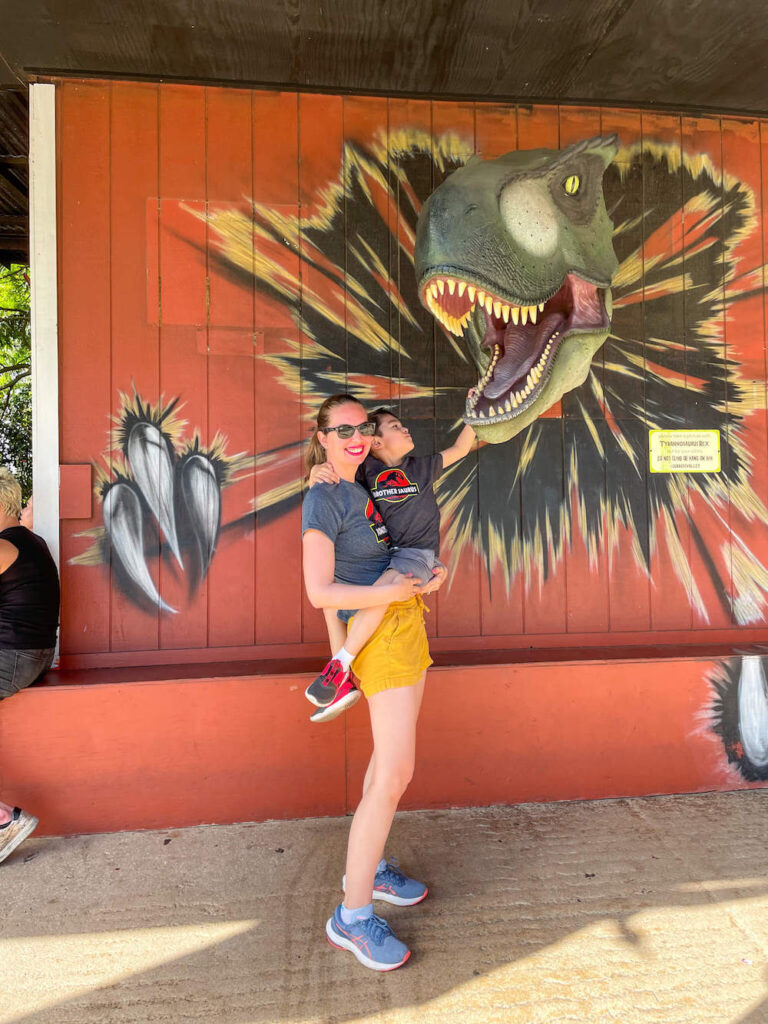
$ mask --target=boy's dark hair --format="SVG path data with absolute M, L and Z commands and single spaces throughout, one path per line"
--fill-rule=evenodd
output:
M 380 407 L 369 414 L 368 419 L 376 424 L 376 434 L 380 435 L 380 426 L 384 417 L 387 416 L 397 419 L 399 419 L 396 413 L 389 409 L 384 407 Z

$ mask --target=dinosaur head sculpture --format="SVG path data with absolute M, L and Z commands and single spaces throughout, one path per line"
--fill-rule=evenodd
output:
M 494 444 L 507 441 L 586 379 L 593 356 L 609 335 L 611 310 L 610 283 L 618 263 L 612 247 L 612 224 L 607 214 L 602 189 L 603 173 L 617 151 L 616 135 L 580 142 L 560 151 L 546 150 L 511 152 L 489 162 L 475 157 L 448 177 L 429 197 L 418 218 L 415 263 L 420 299 L 449 332 L 465 340 L 480 377 L 468 394 L 464 417 L 481 439 Z

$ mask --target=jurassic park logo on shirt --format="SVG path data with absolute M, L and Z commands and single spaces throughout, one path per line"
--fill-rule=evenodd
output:
M 375 507 L 372 500 L 368 498 L 365 508 L 365 515 L 375 536 L 378 543 L 388 543 L 390 539 L 387 529 L 382 517 Z
M 393 503 L 399 503 L 411 496 L 419 493 L 419 485 L 410 481 L 402 470 L 396 469 L 386 469 L 378 474 L 371 489 L 371 493 L 374 500 L 381 500 Z

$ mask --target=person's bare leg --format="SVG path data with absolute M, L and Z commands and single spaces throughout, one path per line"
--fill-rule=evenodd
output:
M 13 808 L 0 801 L 0 825 L 5 824 L 11 820 L 13 813 Z
M 346 625 L 338 617 L 335 609 L 323 609 L 323 613 L 328 634 L 331 653 L 332 656 L 344 645 L 347 637 Z
M 385 604 L 360 610 L 355 615 L 350 624 L 344 644 L 345 649 L 354 656 L 359 653 L 379 626 L 389 606 Z M 378 586 L 391 582 L 397 574 L 395 570 L 387 569 L 373 586 Z
M 415 711 L 417 721 L 419 715 L 424 693 L 426 676 L 426 670 L 414 687 L 407 688 L 413 691 L 413 697 L 415 705 Z M 365 774 L 362 791 L 364 796 L 372 778 L 375 750 L 369 761 Z
M 350 909 L 364 906 L 371 902 L 375 872 L 382 855 L 397 806 L 412 776 L 414 767 L 416 722 L 419 702 L 415 686 L 381 691 L 368 699 L 374 743 L 374 753 L 366 775 L 365 792 L 353 818 L 347 850 L 345 906 Z

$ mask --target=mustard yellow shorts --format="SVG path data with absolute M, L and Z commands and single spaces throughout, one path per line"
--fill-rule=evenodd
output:
M 388 608 L 380 625 L 352 663 L 353 671 L 360 681 L 360 687 L 367 698 L 383 690 L 411 686 L 416 684 L 424 671 L 432 664 L 424 622 L 424 602 L 419 594 L 404 602 L 393 602 Z

